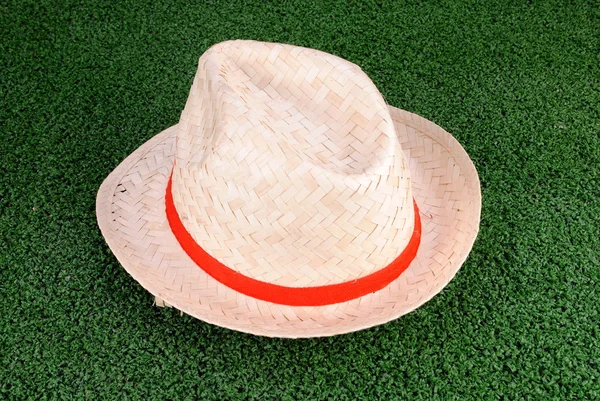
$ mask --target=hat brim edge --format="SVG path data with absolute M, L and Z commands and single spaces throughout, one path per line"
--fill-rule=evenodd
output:
M 358 320 L 354 326 L 347 326 L 338 331 L 327 331 L 321 333 L 317 331 L 288 332 L 253 330 L 251 326 L 238 326 L 230 324 L 216 314 L 212 317 L 206 314 L 200 319 L 208 323 L 250 334 L 272 337 L 285 338 L 301 338 L 330 336 L 348 333 L 384 324 L 419 308 L 440 292 L 456 274 L 468 257 L 478 233 L 481 210 L 481 194 L 479 178 L 475 166 L 465 150 L 451 134 L 432 122 L 412 113 L 390 106 L 391 115 L 401 113 L 404 119 L 410 119 L 410 124 L 419 130 L 438 137 L 440 145 L 448 149 L 450 153 L 456 156 L 456 161 L 461 164 L 461 168 L 470 171 L 470 195 L 473 207 L 471 213 L 475 229 L 469 234 L 469 238 L 463 245 L 464 250 L 455 262 L 455 269 L 452 274 L 448 276 L 443 285 L 423 297 L 422 301 L 410 308 L 406 309 L 399 315 L 373 323 L 363 324 Z M 176 134 L 177 125 L 174 125 L 149 139 L 126 158 L 110 173 L 102 183 L 98 191 L 96 201 L 96 211 L 98 224 L 111 250 L 121 265 L 149 292 L 154 296 L 162 299 L 180 311 L 198 318 L 194 310 L 169 295 L 146 283 L 144 278 L 127 267 L 131 262 L 125 253 L 120 251 L 108 234 L 110 225 L 112 221 L 110 208 L 111 200 L 116 189 L 122 179 L 134 165 L 151 149 Z

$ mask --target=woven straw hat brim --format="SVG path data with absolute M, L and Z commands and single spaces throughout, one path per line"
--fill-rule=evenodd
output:
M 421 212 L 422 230 L 421 244 L 416 258 L 400 277 L 379 291 L 348 302 L 316 307 L 292 307 L 259 300 L 239 293 L 216 281 L 195 264 L 181 248 L 171 231 L 165 214 L 165 188 L 174 163 L 176 125 L 153 137 L 124 160 L 103 182 L 97 196 L 97 216 L 100 228 L 114 254 L 127 271 L 149 292 L 185 313 L 212 324 L 256 335 L 294 338 L 328 336 L 352 332 L 388 322 L 416 309 L 442 290 L 455 275 L 471 250 L 479 229 L 481 202 L 479 179 L 474 165 L 461 145 L 446 131 L 423 117 L 389 106 L 402 148 L 409 162 L 413 194 Z

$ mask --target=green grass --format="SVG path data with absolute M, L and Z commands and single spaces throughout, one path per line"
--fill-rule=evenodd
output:
M 382 400 L 600 400 L 600 3 L 591 1 L 365 1 L 339 2 L 319 1 L 251 2 L 133 1 L 1 1 L 0 5 L 0 399 L 21 399 Z M 236 38 L 283 42 L 325 50 L 360 65 L 391 104 L 422 115 L 453 133 L 473 158 L 481 178 L 483 201 L 481 232 L 469 258 L 449 287 L 419 310 L 387 325 L 339 337 L 293 341 L 255 337 L 209 325 L 169 309 L 152 308 L 152 298 L 122 269 L 105 244 L 95 221 L 95 196 L 100 183 L 116 165 L 143 142 L 178 120 L 201 53 L 214 43 Z

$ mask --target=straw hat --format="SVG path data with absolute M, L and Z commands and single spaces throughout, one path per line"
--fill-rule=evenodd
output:
M 475 167 L 460 144 L 442 128 L 414 114 L 387 105 L 372 81 L 354 64 L 324 52 L 288 45 L 250 41 L 228 41 L 213 46 L 200 57 L 198 70 L 179 123 L 154 136 L 123 161 L 104 181 L 97 195 L 97 219 L 110 248 L 127 271 L 162 304 L 167 304 L 204 321 L 244 332 L 273 337 L 316 337 L 350 332 L 388 322 L 424 304 L 450 281 L 470 252 L 478 231 L 481 203 L 479 181 Z

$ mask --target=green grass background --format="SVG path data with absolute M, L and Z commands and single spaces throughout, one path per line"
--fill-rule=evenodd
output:
M 600 398 L 600 216 L 600 3 L 593 1 L 319 1 L 102 1 L 98 0 L 4 1 L 0 5 L 0 399 L 347 400 L 588 400 Z M 425 116 L 454 134 L 471 156 L 480 174 L 483 196 L 481 231 L 472 253 L 457 276 L 442 293 L 417 311 L 386 325 L 343 336 L 295 341 L 255 337 L 209 325 L 169 309 L 152 308 L 152 298 L 122 269 L 103 240 L 95 220 L 95 196 L 101 182 L 118 163 L 150 137 L 177 122 L 200 56 L 213 43 L 236 38 L 283 42 L 320 49 L 360 64 L 390 104 Z

